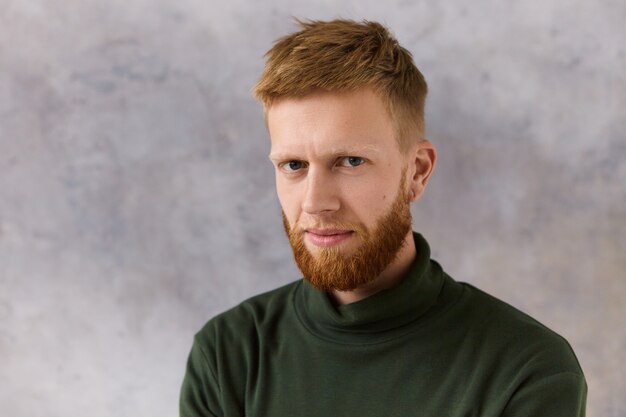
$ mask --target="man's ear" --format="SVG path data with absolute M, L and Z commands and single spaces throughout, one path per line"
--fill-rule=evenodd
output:
M 421 139 L 417 145 L 412 149 L 409 164 L 411 174 L 409 190 L 410 200 L 412 202 L 418 199 L 423 193 L 436 164 L 437 154 L 436 149 L 432 143 L 425 139 Z

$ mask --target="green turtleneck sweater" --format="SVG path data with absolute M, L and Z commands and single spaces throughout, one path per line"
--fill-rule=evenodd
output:
M 525 314 L 468 284 L 456 282 L 443 271 L 439 264 L 431 259 L 428 245 L 421 235 L 414 233 L 417 256 L 406 277 L 398 285 L 351 304 L 335 306 L 327 295 L 301 280 L 252 298 L 210 320 L 196 335 L 189 358 L 180 398 L 180 417 L 237 416 L 281 417 L 407 417 L 411 416 L 436 417 L 500 416 L 513 417 L 576 417 L 585 415 L 586 383 L 577 359 L 566 340 Z

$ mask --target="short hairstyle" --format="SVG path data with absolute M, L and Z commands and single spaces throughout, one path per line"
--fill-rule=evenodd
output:
M 278 39 L 265 55 L 266 63 L 263 74 L 253 89 L 254 96 L 263 103 L 266 113 L 275 100 L 285 97 L 297 97 L 306 95 L 316 90 L 348 91 L 368 86 L 382 99 L 395 126 L 397 139 L 401 150 L 407 150 L 415 139 L 421 139 L 424 134 L 424 105 L 428 87 L 423 76 L 414 63 L 410 52 L 399 44 L 386 28 L 379 23 L 365 20 L 361 22 L 339 19 L 329 21 L 297 20 L 301 30 Z

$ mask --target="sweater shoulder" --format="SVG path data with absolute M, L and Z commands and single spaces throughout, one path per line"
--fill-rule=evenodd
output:
M 471 310 L 471 316 L 490 328 L 494 330 L 505 331 L 505 334 L 516 334 L 523 333 L 527 335 L 530 333 L 534 336 L 547 341 L 564 341 L 563 337 L 533 317 L 508 303 L 468 283 L 459 283 L 465 287 L 468 297 L 466 307 Z M 510 328 L 510 332 L 505 330 Z
M 268 322 L 272 322 L 277 320 L 292 308 L 290 301 L 296 288 L 300 285 L 301 280 L 296 280 L 280 287 L 248 298 L 237 305 L 211 318 L 196 334 L 196 340 L 202 345 L 213 344 L 216 339 L 227 340 L 239 339 L 253 332 L 258 332 L 261 327 L 267 326 Z
M 474 334 L 478 335 L 485 342 L 485 346 L 489 346 L 496 351 L 505 351 L 519 360 L 527 366 L 533 365 L 548 374 L 567 372 L 583 375 L 580 365 L 569 342 L 562 336 L 536 319 L 507 303 L 467 283 L 459 283 L 466 288 L 467 298 L 463 308 L 468 316 L 468 324 L 475 330 Z

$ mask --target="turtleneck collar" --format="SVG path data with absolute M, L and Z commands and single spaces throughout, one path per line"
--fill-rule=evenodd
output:
M 417 255 L 405 277 L 394 287 L 383 290 L 357 302 L 344 305 L 334 305 L 329 295 L 312 286 L 308 281 L 303 280 L 295 292 L 295 308 L 302 323 L 312 332 L 322 338 L 349 344 L 363 344 L 378 343 L 395 337 L 407 331 L 407 325 L 417 320 L 436 302 L 444 281 L 443 272 L 436 262 L 431 262 L 429 245 L 420 234 L 413 232 Z

